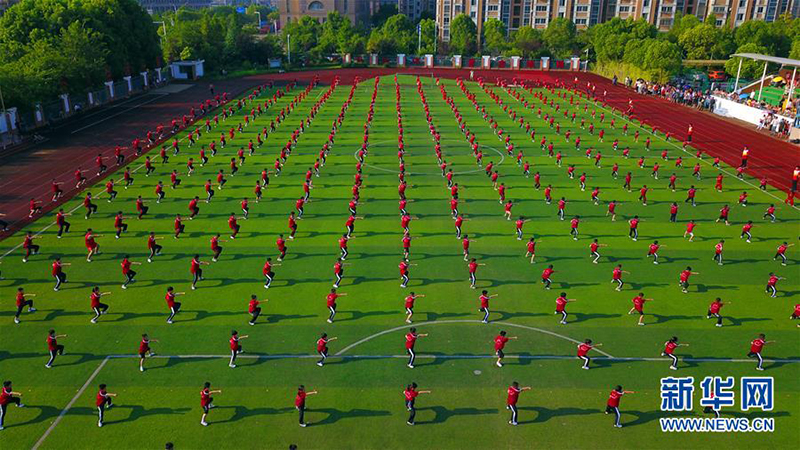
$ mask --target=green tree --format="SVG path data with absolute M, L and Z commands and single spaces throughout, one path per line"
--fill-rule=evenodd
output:
M 648 50 L 648 46 L 652 44 L 653 39 L 649 39 L 645 40 L 641 39 L 630 39 L 626 44 L 624 50 L 624 55 L 622 60 L 626 63 L 639 68 L 644 68 L 645 57 Z
M 434 19 L 426 18 L 420 20 L 419 25 L 421 28 L 421 54 L 433 54 L 437 49 L 436 23 Z
M 713 25 L 705 23 L 687 30 L 679 37 L 679 43 L 686 54 L 686 59 L 697 59 L 702 60 L 713 59 L 716 55 L 719 41 L 722 36 L 720 30 Z
M 541 32 L 529 26 L 525 26 L 518 29 L 512 37 L 512 46 L 511 53 L 524 58 L 531 58 L 540 56 L 544 49 L 543 41 Z
M 747 79 L 755 79 L 760 77 L 763 70 L 764 64 L 763 62 L 745 58 L 734 57 L 726 61 L 725 66 L 725 71 L 732 76 L 736 76 L 739 66 L 739 62 L 742 62 L 741 72 L 740 76 Z M 747 43 L 737 48 L 736 53 L 754 53 L 765 54 L 767 49 L 754 43 Z
M 382 27 L 385 22 L 391 17 L 398 14 L 397 4 L 385 4 L 381 4 L 379 9 L 371 18 L 372 29 Z
M 696 16 L 691 14 L 685 15 L 677 13 L 674 19 L 673 26 L 667 33 L 668 39 L 673 42 L 678 43 L 680 37 L 684 32 L 701 24 L 701 21 Z
M 575 42 L 576 30 L 574 23 L 566 18 L 556 18 L 550 22 L 543 34 L 543 41 L 554 57 L 560 59 L 566 58 L 572 55 Z
M 312 56 L 311 51 L 317 47 L 321 29 L 321 26 L 317 20 L 309 16 L 303 16 L 300 20 L 286 24 L 282 30 L 282 41 L 287 43 L 287 37 L 289 42 L 291 53 L 295 58 L 300 58 Z
M 646 48 L 642 69 L 649 70 L 655 80 L 662 82 L 666 82 L 672 74 L 676 73 L 680 70 L 682 63 L 682 54 L 678 45 L 667 40 L 662 40 L 650 39 L 642 43 Z
M 504 23 L 498 19 L 493 18 L 485 21 L 483 25 L 483 32 L 484 50 L 489 52 L 493 57 L 503 53 L 509 45 L 506 27 Z
M 450 50 L 452 54 L 459 54 L 463 56 L 471 56 L 475 54 L 477 46 L 477 27 L 470 17 L 464 14 L 460 14 L 451 21 L 450 28 Z
M 794 39 L 793 43 L 792 44 L 789 56 L 789 58 L 796 59 L 800 59 L 800 39 Z

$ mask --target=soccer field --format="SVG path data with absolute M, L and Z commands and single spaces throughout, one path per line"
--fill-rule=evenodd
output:
M 800 290 L 794 247 L 789 247 L 787 267 L 772 259 L 781 242 L 797 243 L 799 213 L 782 202 L 782 191 L 758 189 L 758 179 L 737 180 L 733 167 L 714 168 L 708 154 L 700 161 L 702 180 L 692 178 L 695 151 L 631 123 L 626 136 L 622 119 L 571 92 L 516 88 L 522 102 L 501 87 L 487 84 L 503 105 L 474 82 L 465 85 L 514 144 L 513 156 L 454 79 L 440 81 L 478 142 L 485 164 L 493 162 L 514 204 L 511 221 L 434 79 L 420 79 L 448 168 L 452 168 L 471 256 L 480 264 L 473 290 L 450 212 L 451 193 L 441 173 L 415 76 L 399 76 L 411 244 L 409 284 L 403 289 L 398 269 L 404 255 L 398 202 L 398 125 L 395 80 L 386 76 L 378 83 L 357 213 L 334 322 L 327 324 L 326 296 L 331 290 L 359 154 L 375 81 L 363 80 L 356 88 L 319 177 L 312 176 L 313 188 L 294 241 L 289 239 L 288 216 L 303 193 L 303 183 L 352 88 L 338 85 L 297 141 L 279 176 L 273 173 L 259 203 L 252 192 L 264 169 L 272 169 L 282 147 L 330 86 L 314 87 L 251 157 L 245 147 L 305 86 L 295 87 L 200 167 L 198 149 L 239 123 L 251 104 L 187 147 L 163 165 L 157 151 L 150 152 L 157 170 L 147 178 L 140 159 L 130 165 L 135 182 L 109 203 L 102 184 L 86 188 L 97 196 L 98 213 L 85 221 L 81 195 L 63 206 L 73 229 L 58 240 L 51 213 L 1 243 L 0 379 L 12 381 L 26 408 L 9 407 L 0 437 L 1 448 L 159 448 L 170 440 L 179 448 L 363 448 L 604 448 L 795 447 L 800 436 L 800 330 L 791 318 Z M 701 382 L 707 376 L 735 377 L 735 404 L 720 409 L 721 418 L 774 418 L 774 432 L 662 433 L 659 418 L 714 416 L 703 412 Z M 774 377 L 774 409 L 741 410 L 740 376 Z M 661 378 L 694 377 L 693 410 L 661 412 Z M 413 382 L 432 393 L 418 396 L 415 427 L 408 426 L 402 389 Z M 603 415 L 610 392 L 617 385 L 634 392 L 621 398 L 622 428 L 614 428 L 614 415 Z M 513 381 L 532 388 L 519 396 L 519 426 L 512 427 L 506 405 L 507 390 Z M 94 400 L 101 383 L 117 396 L 100 429 Z M 306 428 L 300 428 L 293 400 L 300 384 L 319 393 L 307 398 Z M 47 370 L 47 330 L 55 329 L 67 351 Z M 218 390 L 205 427 L 201 426 L 200 391 L 207 380 Z M 32 295 L 37 311 L 13 320 L 17 287 Z M 144 372 L 139 372 L 137 355 L 142 333 L 158 340 Z M 184 305 L 170 325 L 164 295 L 168 285 L 187 294 L 177 298 Z M 416 368 L 408 368 L 404 336 L 413 325 L 423 335 L 416 343 Z M 759 332 L 766 335 L 764 372 L 746 355 Z M 242 216 L 240 201 L 249 198 L 250 212 L 235 240 L 229 239 L 228 216 Z M 591 370 L 583 370 L 575 349 L 585 338 L 604 345 L 591 352 Z M 109 312 L 91 324 L 90 291 L 97 285 Z M 24 232 L 39 233 L 41 252 L 22 263 Z M 229 368 L 231 330 L 247 335 L 236 368 Z M 61 256 L 69 281 L 56 293 L 50 266 L 54 256 Z M 504 367 L 495 366 L 494 339 L 502 329 L 516 339 L 506 343 Z M 126 254 L 136 263 L 137 280 L 123 291 L 120 262 Z M 323 332 L 334 338 L 325 367 L 317 367 L 316 341 Z M 200 254 L 205 278 L 192 291 L 189 267 L 193 254 Z M 88 264 L 83 235 L 91 226 L 102 251 Z M 670 337 L 679 336 L 677 372 L 661 353 Z M 642 326 L 628 313 L 638 292 L 648 297 Z M 249 326 L 248 301 L 253 293 L 265 303 L 255 326 Z M 715 297 L 723 298 L 722 328 L 705 315 Z M 404 298 L 412 292 L 426 297 L 416 299 L 412 326 L 405 323 Z M 564 155 L 561 167 L 539 147 L 543 135 Z M 265 290 L 262 266 L 268 256 L 277 264 L 271 288 Z M 566 326 L 554 312 L 561 291 L 570 299 Z M 153 231 L 164 251 L 148 263 L 147 237 Z M 481 323 L 480 291 L 491 294 L 489 324 Z M 781 277 L 774 299 L 764 292 L 770 271 Z M 214 263 L 209 240 L 220 232 L 224 251 Z M 129 230 L 115 240 L 114 217 L 121 210 Z M 232 177 L 229 163 L 243 146 L 247 160 Z M 693 272 L 687 294 L 678 285 L 679 273 L 690 265 Z M 187 203 L 200 195 L 200 215 L 188 221 Z M 724 266 L 712 260 L 714 245 L 724 238 Z M 173 239 L 175 213 L 184 215 L 185 234 Z M 150 210 L 138 221 L 134 201 L 141 194 Z M 617 292 L 611 270 L 622 263 L 624 286 Z M 279 263 L 276 238 L 287 236 L 287 257 Z M 638 240 L 629 239 L 629 218 L 640 217 Z M 584 155 L 588 146 L 603 152 L 600 167 Z M 158 179 L 165 183 L 166 198 L 157 204 L 153 190 Z M 730 226 L 715 222 L 724 204 L 730 205 Z M 552 289 L 544 289 L 540 274 L 552 264 Z M 691 184 L 697 186 L 697 207 L 683 201 Z M 531 165 L 529 178 L 515 161 L 518 150 Z M 751 244 L 739 237 L 746 221 L 753 221 Z M 603 245 L 596 265 L 588 247 L 594 239 Z M 525 255 L 529 238 L 537 239 L 535 262 Z M 656 239 L 660 245 L 658 265 L 646 254 Z M 689 219 L 697 223 L 693 242 L 683 237 Z M 203 186 L 210 178 L 216 195 L 206 204 Z M 515 219 L 525 216 L 523 241 L 516 238 Z M 171 170 L 180 171 L 181 186 L 169 189 Z M 774 223 L 762 216 L 772 202 L 778 207 Z M 565 221 L 556 216 L 560 197 L 567 199 Z M 580 216 L 577 241 L 570 234 L 570 219 Z M 518 125 L 520 117 L 536 131 L 535 140 Z M 216 190 L 216 173 L 222 169 L 228 182 Z M 560 135 L 544 121 L 547 113 L 560 125 Z M 678 203 L 677 223 L 669 222 L 672 201 Z M 647 206 L 638 200 L 641 186 L 648 185 Z M 606 213 L 611 200 L 617 201 L 615 222 Z M 627 172 L 632 172 L 632 192 L 622 187 Z M 722 193 L 714 189 L 717 174 L 725 176 Z M 196 173 L 186 176 L 186 162 L 193 157 Z M 552 204 L 543 201 L 546 185 L 552 185 Z M 654 162 L 661 164 L 659 180 L 650 176 Z M 677 190 L 667 188 L 671 173 L 677 174 Z M 746 208 L 737 203 L 743 190 L 749 194 Z M 599 187 L 599 205 L 590 200 L 593 188 Z M 541 173 L 541 189 L 534 188 L 534 172 Z M 254 101 L 261 103 L 275 93 L 268 90 Z M 578 184 L 581 173 L 588 175 L 584 192 Z M 613 164 L 619 164 L 619 179 L 610 176 Z M 567 177 L 567 166 L 575 165 L 575 179 Z M 516 111 L 516 122 L 502 107 Z

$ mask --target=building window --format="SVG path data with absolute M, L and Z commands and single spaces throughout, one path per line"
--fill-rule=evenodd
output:
M 546 12 L 548 8 L 548 6 L 544 5 L 538 5 L 535 7 L 535 11 L 538 12 Z
M 558 15 L 559 18 L 564 18 L 564 12 L 559 12 Z
M 498 5 L 487 5 L 487 11 L 491 12 L 495 12 L 498 11 Z
M 619 12 L 629 12 L 630 10 L 630 6 L 620 6 L 619 8 Z
M 454 7 L 454 14 L 457 15 L 461 13 L 462 4 L 455 4 Z
M 725 12 L 725 6 L 714 6 L 713 8 L 713 12 L 716 14 L 721 14 Z
M 661 27 L 663 28 L 667 28 L 671 27 L 673 23 L 673 19 L 671 18 L 667 19 L 661 19 L 660 24 Z
M 477 15 L 476 11 L 471 11 L 470 14 L 471 20 L 472 18 L 474 22 L 475 21 L 477 17 Z
M 520 15 L 521 11 L 521 7 L 518 5 L 517 5 L 513 7 L 513 14 L 516 15 Z
M 661 9 L 661 13 L 665 13 L 667 14 L 672 13 L 672 6 L 662 6 Z
M 724 21 L 721 19 L 717 19 L 715 23 L 716 26 L 719 27 L 723 25 Z
M 739 8 L 741 8 L 745 6 L 746 2 L 746 0 L 740 0 L 739 3 Z
M 648 19 L 648 13 L 642 13 L 642 20 L 643 18 L 646 22 Z
M 514 18 L 512 21 L 512 28 L 516 29 L 519 28 L 520 23 L 519 18 Z
M 758 8 L 757 6 L 757 12 L 758 14 L 762 14 L 764 10 L 764 7 L 763 6 L 759 6 Z
M 537 25 L 546 25 L 547 23 L 547 18 L 535 18 L 535 19 L 534 23 Z
M 736 20 L 738 21 L 742 21 L 744 17 L 744 14 L 742 13 L 740 13 L 736 15 Z
M 575 24 L 578 25 L 586 25 L 587 21 L 587 19 L 575 19 Z
M 308 10 L 311 11 L 320 11 L 324 9 L 324 5 L 319 1 L 312 1 L 308 6 Z
M 580 6 L 576 6 L 576 12 L 587 12 L 589 7 L 587 6 L 589 5 L 578 5 Z

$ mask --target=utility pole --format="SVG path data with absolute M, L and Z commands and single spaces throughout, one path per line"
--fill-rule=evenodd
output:
M 291 64 L 291 54 L 290 39 L 291 35 L 289 34 L 287 34 L 287 60 L 288 64 Z
M 418 50 L 417 54 L 419 55 L 421 52 L 421 21 L 418 25 Z

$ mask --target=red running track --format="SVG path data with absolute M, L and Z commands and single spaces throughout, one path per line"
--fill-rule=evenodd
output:
M 270 81 L 293 81 L 306 82 L 318 75 L 322 84 L 329 84 L 337 75 L 343 84 L 351 84 L 355 77 L 365 78 L 392 75 L 396 73 L 447 78 L 468 78 L 471 72 L 488 80 L 515 78 L 572 84 L 577 75 L 580 87 L 590 82 L 597 86 L 596 92 L 607 91 L 606 103 L 621 111 L 627 110 L 629 98 L 634 101 L 634 117 L 683 141 L 690 122 L 694 128 L 693 146 L 735 167 L 739 165 L 742 146 L 748 145 L 751 149 L 747 173 L 758 178 L 767 176 L 770 184 L 786 192 L 790 188 L 792 170 L 800 161 L 797 147 L 742 126 L 656 97 L 640 95 L 620 85 L 614 86 L 609 80 L 591 73 L 493 70 L 402 68 L 375 68 L 371 69 L 342 69 L 260 75 L 215 83 L 216 92 L 228 91 L 234 97 L 254 86 Z M 146 132 L 188 112 L 189 108 L 211 96 L 206 82 L 194 85 L 185 91 L 159 98 L 147 94 L 100 110 L 53 133 L 48 141 L 24 152 L 0 160 L 0 212 L 11 226 L 0 237 L 4 238 L 36 218 L 28 218 L 28 203 L 32 197 L 43 203 L 45 213 L 79 193 L 74 187 L 73 171 L 79 166 L 94 170 L 94 159 L 99 152 L 112 158 L 114 145 L 128 146 L 135 137 L 144 139 Z M 63 183 L 65 194 L 59 202 L 50 202 L 52 178 Z M 101 177 L 89 177 L 89 184 L 100 182 Z M 106 177 L 115 171 L 110 164 Z M 126 158 L 130 162 L 131 152 L 126 151 Z

